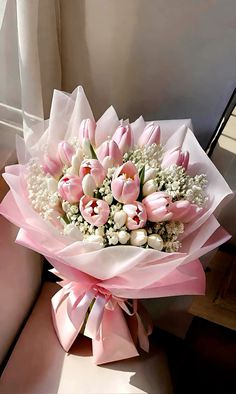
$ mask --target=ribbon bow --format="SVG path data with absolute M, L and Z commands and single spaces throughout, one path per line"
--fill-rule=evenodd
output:
M 149 351 L 149 345 L 148 336 L 152 331 L 152 326 L 146 318 L 147 330 L 144 326 L 138 310 L 138 304 L 137 300 L 128 301 L 127 299 L 119 298 L 112 295 L 112 293 L 104 288 L 99 284 L 84 281 L 80 283 L 68 280 L 64 278 L 54 268 L 52 272 L 63 279 L 59 284 L 62 288 L 51 299 L 54 325 L 63 348 L 68 351 L 82 328 L 84 335 L 94 340 L 104 340 L 101 336 L 101 327 L 105 309 L 116 312 L 116 308 L 121 308 L 127 315 L 136 317 L 137 321 L 137 337 L 141 348 L 147 352 Z

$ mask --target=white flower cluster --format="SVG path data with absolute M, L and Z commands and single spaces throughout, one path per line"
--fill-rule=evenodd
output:
M 60 205 L 60 200 L 57 191 L 57 181 L 52 178 L 52 177 L 45 175 L 39 163 L 36 159 L 31 159 L 27 165 L 26 172 L 26 178 L 28 189 L 28 196 L 35 211 L 37 211 L 45 220 L 52 221 L 55 225 L 55 221 L 60 222 L 57 220 L 58 212 L 54 209 Z
M 148 228 L 148 233 L 152 233 L 157 234 L 162 237 L 163 243 L 163 250 L 170 253 L 175 252 L 177 252 L 181 246 L 181 244 L 179 240 L 178 240 L 180 235 L 184 232 L 184 225 L 182 222 L 176 221 L 171 221 L 169 222 L 164 222 L 156 223 L 155 225 Z
M 162 157 L 163 153 L 163 149 L 161 145 L 153 144 L 152 145 L 143 147 L 137 148 L 126 153 L 125 152 L 124 158 L 124 162 L 128 161 L 132 161 L 140 171 L 141 168 L 145 166 L 148 168 L 157 168 L 160 164 Z
M 169 167 L 164 169 L 159 168 L 156 176 L 155 181 L 157 185 L 157 190 L 167 192 L 171 196 L 174 201 L 177 200 L 185 199 L 201 207 L 205 205 L 208 199 L 205 190 L 207 183 L 206 175 L 203 174 L 192 177 L 188 175 L 183 167 L 175 165 Z

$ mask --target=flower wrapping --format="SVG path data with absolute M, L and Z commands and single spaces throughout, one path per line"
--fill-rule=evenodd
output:
M 205 276 L 199 258 L 229 239 L 228 233 L 220 226 L 213 213 L 218 206 L 232 195 L 230 188 L 198 143 L 191 130 L 184 126 L 176 130 L 167 129 L 162 132 L 156 122 L 147 125 L 142 117 L 130 124 L 120 122 L 114 109 L 110 107 L 96 123 L 82 87 L 78 87 L 71 95 L 58 91 L 54 92 L 50 116 L 49 120 L 37 125 L 24 139 L 18 137 L 17 144 L 18 164 L 6 167 L 4 177 L 10 188 L 0 207 L 1 214 L 20 227 L 16 242 L 43 254 L 53 266 L 57 275 L 62 278 L 61 289 L 52 299 L 52 309 L 53 321 L 58 338 L 64 349 L 68 351 L 81 329 L 93 340 L 93 351 L 94 361 L 99 364 L 137 356 L 138 352 L 133 337 L 137 336 L 140 347 L 147 351 L 150 325 L 139 309 L 136 299 L 193 294 L 205 294 Z M 119 243 L 110 237 L 108 247 L 102 247 L 96 236 L 91 243 L 89 237 L 84 238 L 77 231 L 76 240 L 72 232 L 68 233 L 61 231 L 56 216 L 47 220 L 33 207 L 29 197 L 27 182 L 27 167 L 31 158 L 36 158 L 42 163 L 45 173 L 54 174 L 49 187 L 53 187 L 57 179 L 59 196 L 73 204 L 77 203 L 84 219 L 94 228 L 98 228 L 106 222 L 109 214 L 109 203 L 94 197 L 94 190 L 101 185 L 108 168 L 112 166 L 118 167 L 113 176 L 112 187 L 113 197 L 123 205 L 122 214 L 118 214 L 116 220 L 117 226 L 123 223 L 123 215 L 126 219 L 126 229 Z M 170 202 L 163 192 L 156 190 L 154 181 L 148 178 L 148 170 L 143 177 L 145 182 L 142 188 L 143 198 L 142 203 L 134 201 L 140 197 L 141 182 L 131 164 L 122 163 L 122 156 L 129 154 L 130 145 L 143 147 L 152 144 L 159 144 L 160 140 L 165 152 L 162 163 L 164 169 L 174 163 L 188 171 L 189 177 L 204 172 L 208 181 L 205 192 L 208 197 L 203 209 L 197 215 L 194 207 L 187 202 Z M 185 218 L 184 232 L 180 235 L 181 247 L 171 252 L 162 249 L 159 238 L 154 234 L 147 245 L 148 234 L 143 228 L 148 218 L 152 221 L 167 221 L 173 215 L 179 220 Z M 96 148 L 96 152 L 99 160 L 93 159 L 83 161 L 78 174 L 71 173 L 60 176 L 61 167 L 72 162 L 72 171 L 79 159 L 68 144 L 76 137 L 86 151 L 92 148 L 83 142 L 89 140 Z M 126 319 L 131 315 L 136 323 L 136 336 L 128 327 Z M 128 188 L 123 180 L 125 177 L 132 181 L 132 187 Z M 164 211 L 163 204 L 167 207 L 172 207 L 172 212 Z M 146 247 L 139 247 L 137 242 L 146 242 Z M 145 231 L 145 241 L 140 241 L 140 237 Z

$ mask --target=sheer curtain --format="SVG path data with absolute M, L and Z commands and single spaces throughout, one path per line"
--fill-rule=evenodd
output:
M 33 123 L 48 116 L 52 94 L 54 88 L 61 88 L 60 36 L 59 31 L 60 17 L 59 0 L 1 0 L 0 7 L 0 118 L 1 155 L 0 160 L 1 167 L 8 160 L 14 160 L 14 141 L 16 133 L 23 133 L 26 139 L 32 138 L 30 129 Z

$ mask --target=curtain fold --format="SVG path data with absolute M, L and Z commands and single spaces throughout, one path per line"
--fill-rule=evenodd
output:
M 61 65 L 59 49 L 60 35 L 60 25 L 58 16 L 59 10 L 59 0 L 1 0 L 0 5 L 0 116 L 1 155 L 0 160 L 0 167 L 12 156 L 15 134 L 23 133 L 26 139 L 34 143 L 31 131 L 32 126 L 49 115 L 50 104 L 54 88 L 61 89 Z

